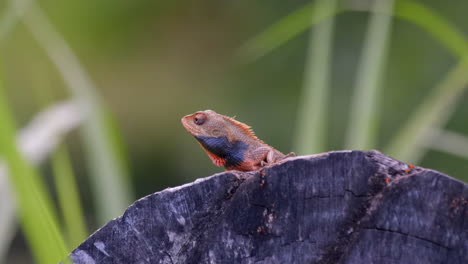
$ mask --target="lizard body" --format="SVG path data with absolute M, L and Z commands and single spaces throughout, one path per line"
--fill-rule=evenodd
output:
M 181 120 L 183 125 L 189 133 L 193 135 L 216 166 L 224 166 L 226 170 L 233 170 L 248 171 L 257 170 L 265 166 L 273 164 L 290 156 L 294 155 L 294 153 L 284 154 L 257 138 L 252 130 L 249 126 L 230 117 L 219 114 L 211 110 L 205 110 L 196 112 L 192 114 L 184 116 Z

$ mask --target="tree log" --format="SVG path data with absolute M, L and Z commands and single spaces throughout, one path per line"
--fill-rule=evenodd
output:
M 254 172 L 231 171 L 217 174 L 179 187 L 171 188 L 144 197 L 129 207 L 122 216 L 111 221 L 97 231 L 73 251 L 70 256 L 74 263 L 258 263 L 412 263 L 468 263 L 468 184 L 433 170 L 411 166 L 386 156 L 376 151 L 340 151 L 287 159 L 280 164 Z

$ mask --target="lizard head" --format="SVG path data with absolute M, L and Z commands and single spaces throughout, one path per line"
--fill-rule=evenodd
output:
M 201 136 L 215 137 L 226 136 L 229 134 L 227 130 L 229 126 L 226 125 L 226 121 L 223 116 L 219 114 L 212 110 L 206 110 L 204 111 L 199 111 L 189 115 L 184 116 L 181 120 L 183 125 L 189 133 L 196 137 Z

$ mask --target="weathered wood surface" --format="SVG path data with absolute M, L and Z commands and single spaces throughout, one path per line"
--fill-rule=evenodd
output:
M 277 263 L 425 263 L 468 263 L 468 222 L 467 217 L 468 185 L 439 172 L 418 167 L 408 172 L 408 166 L 378 152 L 344 151 L 292 158 L 283 163 L 259 172 L 246 173 L 236 172 L 221 173 L 179 187 L 167 189 L 142 198 L 129 207 L 123 216 L 111 221 L 92 235 L 72 252 L 71 256 L 75 263 Z

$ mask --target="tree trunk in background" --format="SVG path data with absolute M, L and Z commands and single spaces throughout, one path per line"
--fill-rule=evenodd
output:
M 280 263 L 425 263 L 468 263 L 468 185 L 439 172 L 418 167 L 412 169 L 407 165 L 377 152 L 343 151 L 291 158 L 279 165 L 256 172 L 225 172 L 178 187 L 167 189 L 142 198 L 129 207 L 123 216 L 111 221 L 91 236 L 72 252 L 71 257 L 75 263 Z

